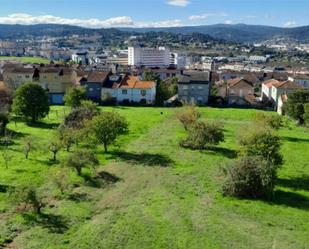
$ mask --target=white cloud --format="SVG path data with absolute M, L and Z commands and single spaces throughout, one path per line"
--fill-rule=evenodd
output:
M 84 27 L 97 28 L 103 27 L 120 26 L 129 26 L 134 24 L 134 23 L 131 17 L 125 16 L 115 17 L 104 20 L 94 19 L 73 19 L 65 18 L 49 15 L 45 15 L 33 16 L 28 14 L 22 13 L 16 13 L 4 17 L 0 17 L 0 24 L 24 24 L 28 25 L 33 24 L 62 24 L 75 25 Z
M 226 17 L 229 15 L 223 12 L 221 13 L 206 13 L 199 15 L 193 15 L 188 17 L 189 20 L 192 21 L 200 20 L 205 19 L 211 17 Z
M 183 26 L 183 24 L 180 19 L 176 19 L 174 20 L 170 20 L 154 22 L 136 22 L 134 26 L 137 27 L 178 27 Z
M 190 1 L 186 0 L 170 0 L 166 3 L 173 6 L 184 7 L 185 7 L 190 4 Z
M 41 15 L 35 16 L 23 13 L 17 13 L 6 16 L 0 16 L 0 24 L 22 24 L 26 25 L 37 24 L 64 24 L 84 27 L 93 28 L 116 27 L 128 27 L 126 26 L 135 27 L 175 27 L 182 26 L 182 21 L 177 19 L 175 20 L 166 20 L 154 22 L 135 22 L 130 16 L 125 16 L 115 17 L 103 20 L 93 18 L 91 19 L 73 19 L 65 18 L 49 15 Z
M 286 22 L 285 22 L 283 26 L 286 27 L 294 27 L 298 24 L 294 21 L 288 21 Z
M 224 24 L 233 24 L 233 21 L 231 20 L 226 20 L 225 19 Z

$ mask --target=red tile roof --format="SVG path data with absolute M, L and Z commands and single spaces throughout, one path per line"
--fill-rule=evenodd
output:
M 241 78 L 233 78 L 235 79 L 228 80 L 227 83 L 229 87 L 231 87 L 235 86 L 241 82 L 244 82 L 250 85 L 251 86 L 253 86 L 253 84 L 249 81 L 245 79 Z
M 135 76 L 134 76 L 129 75 L 125 76 L 120 85 L 119 88 L 134 88 L 143 89 L 147 89 L 155 87 L 155 82 L 151 81 L 143 81 L 139 80 L 139 78 Z

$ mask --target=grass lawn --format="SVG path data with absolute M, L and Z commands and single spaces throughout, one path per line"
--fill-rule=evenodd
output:
M 256 112 L 256 110 L 200 108 L 203 118 L 219 120 L 224 124 L 226 141 L 211 151 L 193 151 L 179 147 L 179 140 L 186 135 L 175 116 L 176 109 L 119 107 L 103 107 L 104 110 L 114 110 L 125 116 L 129 122 L 130 133 L 120 138 L 115 146 L 111 147 L 108 154 L 103 154 L 103 148 L 99 146 L 94 149 L 100 160 L 101 164 L 95 179 L 90 177 L 91 171 L 83 170 L 83 177 L 78 178 L 73 171 L 70 177 L 77 183 L 70 197 L 60 199 L 55 197 L 60 194 L 50 180 L 60 164 L 54 164 L 50 162 L 51 154 L 45 149 L 46 145 L 54 136 L 53 128 L 57 126 L 69 109 L 62 107 L 53 107 L 49 116 L 40 127 L 30 127 L 21 122 L 9 124 L 9 128 L 18 135 L 10 149 L 14 157 L 6 170 L 0 157 L 0 244 L 8 245 L 12 248 L 50 249 L 81 248 L 85 249 L 114 248 L 158 248 L 194 248 L 198 249 L 205 248 L 281 248 L 309 248 L 309 133 L 303 128 L 297 127 L 292 123 L 279 131 L 282 142 L 282 152 L 285 163 L 279 173 L 279 181 L 272 201 L 263 201 L 231 198 L 222 196 L 220 192 L 222 181 L 220 166 L 236 158 L 238 150 L 237 136 L 243 127 L 249 125 Z M 7 186 L 14 186 L 22 183 L 27 184 L 37 183 L 48 194 L 48 205 L 42 210 L 44 215 L 38 216 L 31 213 L 17 214 L 14 210 L 6 192 Z M 23 136 L 31 135 L 37 137 L 40 148 L 26 160 L 20 150 Z M 68 152 L 62 151 L 59 156 L 60 162 L 67 156 Z
M 3 60 L 9 60 L 18 61 L 24 63 L 42 64 L 48 64 L 51 62 L 47 59 L 46 59 L 39 57 L 27 57 L 25 56 L 21 57 L 5 56 L 0 56 L 0 61 Z

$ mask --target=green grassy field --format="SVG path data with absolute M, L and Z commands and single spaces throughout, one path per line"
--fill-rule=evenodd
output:
M 10 123 L 9 128 L 15 131 L 18 136 L 10 149 L 14 157 L 7 170 L 1 160 L 0 173 L 0 243 L 5 244 L 12 248 L 47 248 L 51 249 L 78 248 L 92 249 L 107 248 L 158 248 L 197 248 L 281 248 L 309 248 L 309 133 L 303 128 L 297 127 L 292 123 L 279 131 L 282 142 L 282 152 L 285 163 L 279 173 L 279 179 L 273 201 L 263 201 L 231 198 L 222 196 L 220 192 L 222 181 L 220 167 L 237 156 L 238 149 L 237 136 L 244 126 L 248 126 L 255 115 L 255 110 L 200 108 L 204 118 L 219 120 L 224 124 L 226 141 L 219 145 L 218 149 L 210 151 L 193 151 L 179 147 L 179 140 L 186 135 L 175 116 L 175 109 L 155 108 L 107 107 L 103 110 L 114 110 L 125 116 L 129 122 L 130 133 L 120 138 L 116 145 L 110 148 L 110 152 L 105 156 L 101 147 L 93 148 L 100 159 L 101 167 L 97 170 L 99 177 L 94 180 L 89 178 L 90 171 L 85 170 L 81 178 L 76 177 L 73 171 L 71 176 L 78 184 L 69 198 L 61 199 L 55 197 L 58 193 L 50 180 L 53 173 L 61 165 L 50 163 L 51 154 L 42 148 L 54 137 L 54 129 L 69 110 L 63 107 L 53 107 L 49 117 L 44 120 L 46 125 L 39 127 L 30 127 L 20 122 L 16 124 Z M 48 205 L 42 210 L 44 215 L 39 217 L 32 214 L 19 214 L 14 211 L 5 190 L 7 186 L 17 185 L 21 183 L 31 184 L 36 183 L 46 190 L 48 197 Z M 41 149 L 31 154 L 27 161 L 19 150 L 22 137 L 30 134 L 38 138 Z M 59 156 L 60 162 L 67 156 L 67 152 L 62 151 Z
M 0 56 L 0 61 L 3 60 L 9 60 L 18 61 L 24 63 L 42 64 L 46 64 L 50 63 L 50 61 L 46 59 L 39 57 L 27 57 L 25 56 L 21 57 L 5 56 Z

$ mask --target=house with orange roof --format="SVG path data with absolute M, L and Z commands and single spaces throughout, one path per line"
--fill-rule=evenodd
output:
M 102 101 L 111 98 L 118 103 L 137 103 L 152 104 L 155 102 L 156 94 L 156 83 L 153 81 L 147 81 L 141 80 L 139 77 L 126 74 L 122 75 L 110 75 L 108 79 L 103 86 L 101 94 Z

